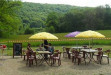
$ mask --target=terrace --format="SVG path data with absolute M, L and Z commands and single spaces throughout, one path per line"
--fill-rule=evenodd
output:
M 26 62 L 24 61 L 23 60 L 23 59 L 19 57 L 15 57 L 15 58 L 14 60 L 11 56 L 7 56 L 3 58 L 6 60 L 0 60 L 0 74 L 3 75 L 8 75 L 6 74 L 11 75 L 33 75 L 31 74 L 36 75 L 110 75 L 111 73 L 111 65 L 105 63 L 107 63 L 105 60 L 103 64 L 102 62 L 102 65 L 93 63 L 91 63 L 88 65 L 84 65 L 84 63 L 83 63 L 78 66 L 78 65 L 73 63 L 68 59 L 66 59 L 62 58 L 62 59 L 61 63 L 62 62 L 61 66 L 54 66 L 56 67 L 52 66 L 54 67 L 49 66 L 45 63 L 40 66 L 35 66 L 35 65 L 31 67 L 26 66 Z M 110 61 L 111 63 L 111 60 Z
M 45 62 L 41 65 L 32 65 L 31 67 L 27 66 L 26 65 L 26 61 L 22 60 L 24 59 L 19 56 L 15 56 L 13 60 L 12 53 L 12 48 L 9 48 L 11 49 L 6 52 L 10 55 L 12 56 L 3 56 L 3 61 L 1 56 L 0 58 L 0 74 L 3 75 L 29 75 L 33 74 L 34 75 L 56 75 L 54 74 L 61 75 L 110 75 L 111 65 L 109 64 L 107 64 L 107 62 L 106 58 L 104 58 L 102 64 L 99 64 L 92 62 L 91 63 L 86 65 L 83 63 L 80 64 L 80 65 L 72 63 L 71 59 L 65 58 L 64 59 L 62 54 L 61 57 L 61 65 L 59 66 L 57 66 L 57 64 L 54 66 L 48 66 Z M 103 46 L 102 47 L 104 50 L 107 49 L 111 48 L 110 47 L 110 46 L 99 45 L 97 45 L 95 46 L 93 47 L 95 48 Z M 60 46 L 55 46 L 55 49 L 60 49 L 61 53 L 62 51 L 62 47 Z M 36 48 L 36 47 L 32 47 L 34 51 Z M 72 46 L 66 46 L 69 47 L 74 47 Z M 27 48 L 22 48 L 25 49 Z M 111 63 L 111 60 L 110 61 Z

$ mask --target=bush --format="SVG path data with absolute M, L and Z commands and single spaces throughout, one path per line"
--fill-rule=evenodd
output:
M 29 28 L 26 29 L 24 34 L 33 34 L 34 32 L 34 30 Z

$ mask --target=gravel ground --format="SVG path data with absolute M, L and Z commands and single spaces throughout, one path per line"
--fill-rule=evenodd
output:
M 30 67 L 26 66 L 26 61 L 23 61 L 23 58 L 17 57 L 14 58 L 14 59 L 10 56 L 4 56 L 2 61 L 1 56 L 0 59 L 1 59 L 0 62 L 0 75 L 111 75 L 111 65 L 109 64 L 107 64 L 107 62 L 105 58 L 104 57 L 102 65 L 94 63 L 94 62 L 89 63 L 91 64 L 85 65 L 84 62 L 79 65 L 72 63 L 71 60 L 70 60 L 66 58 L 62 58 L 62 65 L 60 66 L 56 66 L 56 65 L 52 67 L 47 65 L 45 62 L 42 65 L 38 66 L 32 65 L 34 66 Z M 111 60 L 110 61 L 111 63 Z

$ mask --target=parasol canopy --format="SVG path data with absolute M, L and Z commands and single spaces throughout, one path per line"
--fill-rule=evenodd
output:
M 42 40 L 40 39 L 45 40 L 57 39 L 59 38 L 54 35 L 50 33 L 46 32 L 39 32 L 41 33 L 37 33 L 33 35 L 30 37 L 28 38 L 31 39 L 37 39 Z
M 88 38 L 90 39 L 95 38 L 105 38 L 105 36 L 98 32 L 90 30 L 82 32 L 81 33 L 75 36 L 75 37 Z M 90 46 L 90 40 L 89 42 L 89 48 Z
M 90 30 L 82 32 L 81 33 L 75 36 L 76 37 L 77 37 L 90 38 L 105 38 L 105 36 L 98 32 Z
M 76 32 L 72 32 L 64 36 L 67 37 L 74 37 L 80 33 L 79 31 L 74 31 Z

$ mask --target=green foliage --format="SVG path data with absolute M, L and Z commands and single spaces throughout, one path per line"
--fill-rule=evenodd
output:
M 45 4 L 33 3 L 24 2 L 22 5 L 22 9 L 21 7 L 20 13 L 19 11 L 18 14 L 22 21 L 23 27 L 23 29 L 26 29 L 27 27 L 32 28 L 42 28 L 40 27 L 45 28 L 46 27 L 46 23 L 45 22 L 47 17 L 49 13 L 56 12 L 60 14 L 63 14 L 67 12 L 71 9 L 75 7 L 73 7 L 68 5 L 56 5 L 52 4 L 54 5 L 49 4 Z
M 96 7 L 95 8 L 87 7 L 80 7 L 65 5 L 54 5 L 48 4 L 30 3 L 24 2 L 23 5 L 20 0 L 1 0 L 0 5 L 0 37 L 8 37 L 9 35 L 16 34 L 23 34 L 23 33 L 27 34 L 27 32 L 29 33 L 33 33 L 33 31 L 36 32 L 45 31 L 45 30 L 49 32 L 54 33 L 69 32 L 76 31 L 93 30 L 102 30 L 111 29 L 111 20 L 110 22 L 111 16 L 111 9 L 109 5 Z M 30 32 L 30 28 L 32 29 L 31 32 Z M 29 31 L 26 29 L 29 28 Z M 21 5 L 21 3 L 22 4 L 22 8 Z M 19 9 L 21 10 L 18 10 Z M 24 31 L 25 29 L 25 32 Z
M 101 30 L 106 29 L 104 30 L 109 29 L 111 29 L 111 20 L 110 22 L 111 14 L 111 10 L 109 5 L 104 6 L 106 7 L 101 6 L 94 8 L 86 8 L 88 7 L 80 8 L 82 7 L 75 8 L 68 12 L 62 16 L 58 16 L 58 14 L 52 13 L 50 13 L 47 17 L 46 23 L 47 27 L 50 27 L 51 25 L 54 26 L 56 32 L 70 32 L 77 31 L 92 30 Z
M 109 5 L 103 6 L 93 7 L 95 8 L 87 7 L 80 7 L 65 5 L 57 5 L 45 4 L 33 3 L 29 3 L 25 2 L 22 7 L 19 13 L 18 14 L 21 19 L 23 25 L 23 29 L 30 28 L 46 28 L 45 30 L 49 31 L 50 32 L 52 28 L 53 30 L 53 31 L 57 33 L 62 32 L 69 32 L 76 31 L 93 30 L 100 30 L 111 29 L 111 20 L 110 22 L 111 14 L 111 10 Z M 51 27 L 52 26 L 54 27 Z
M 2 34 L 1 37 L 7 35 L 5 36 L 9 35 L 7 33 L 11 34 L 18 31 L 19 30 L 19 26 L 21 25 L 20 19 L 17 17 L 16 13 L 21 5 L 21 1 L 19 0 L 1 0 L 0 3 L 0 30 Z
M 57 25 L 58 24 L 58 16 L 57 16 L 57 13 L 54 12 L 49 14 L 47 18 L 46 25 L 47 26 L 47 31 L 52 32 L 52 33 L 55 32 L 55 30 L 57 30 L 58 29 L 58 25 Z M 57 32 L 57 31 L 56 32 Z
M 34 32 L 34 30 L 29 28 L 26 29 L 24 34 L 33 34 Z

